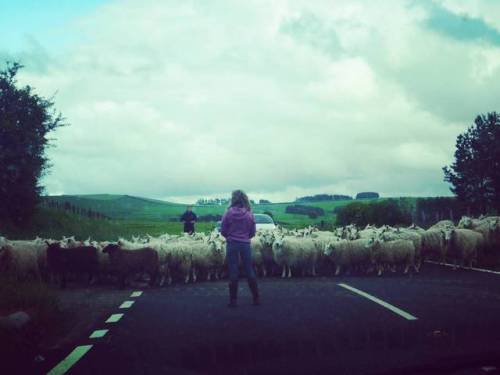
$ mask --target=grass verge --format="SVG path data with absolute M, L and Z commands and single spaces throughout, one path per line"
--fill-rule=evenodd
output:
M 17 330 L 0 327 L 0 345 L 2 349 L 0 355 L 0 363 L 8 369 L 15 369 L 15 371 L 28 371 L 30 366 L 34 365 L 34 358 L 37 354 L 41 340 L 48 336 L 57 335 L 61 315 L 59 307 L 57 294 L 47 285 L 39 282 L 25 281 L 18 281 L 1 275 L 0 280 L 0 315 L 4 316 L 19 311 L 24 311 L 30 315 L 31 321 L 21 329 Z

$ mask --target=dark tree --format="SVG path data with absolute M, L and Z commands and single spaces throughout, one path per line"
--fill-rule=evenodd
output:
M 379 198 L 379 194 L 376 192 L 361 192 L 356 195 L 355 199 L 377 199 Z
M 49 132 L 65 124 L 62 116 L 53 110 L 54 101 L 36 95 L 30 86 L 17 88 L 16 74 L 23 67 L 18 63 L 7 63 L 6 69 L 0 72 L 0 219 L 9 219 L 16 223 L 20 223 L 31 216 L 39 199 L 42 188 L 39 183 L 42 176 L 49 166 L 45 153 L 45 149 L 49 141 L 47 137 Z
M 365 203 L 361 201 L 357 201 L 344 206 L 337 212 L 336 221 L 337 225 L 342 225 L 355 224 L 362 227 L 370 224 L 378 226 L 386 225 L 408 225 L 412 222 L 411 214 L 406 204 L 400 200 L 398 201 L 394 199 L 385 200 Z
M 459 135 L 456 142 L 455 160 L 451 166 L 444 167 L 444 180 L 452 185 L 450 189 L 460 201 L 471 205 L 480 212 L 485 213 L 493 209 L 500 210 L 500 117 L 498 113 L 494 112 L 477 116 L 473 124 L 464 133 Z

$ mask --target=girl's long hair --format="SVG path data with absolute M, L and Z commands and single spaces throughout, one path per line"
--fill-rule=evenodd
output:
M 244 191 L 240 190 L 236 190 L 232 192 L 230 207 L 238 207 L 247 208 L 248 210 L 252 210 L 251 209 L 249 201 L 247 194 Z

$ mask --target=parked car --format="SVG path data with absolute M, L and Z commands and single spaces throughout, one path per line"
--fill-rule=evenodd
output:
M 254 218 L 256 223 L 256 228 L 257 230 L 261 229 L 268 230 L 272 230 L 276 228 L 276 226 L 271 216 L 270 216 L 266 214 L 254 214 Z M 220 231 L 221 225 L 221 221 L 218 221 L 216 226 L 218 231 Z

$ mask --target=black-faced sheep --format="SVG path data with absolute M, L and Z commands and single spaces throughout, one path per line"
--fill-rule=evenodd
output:
M 146 247 L 133 250 L 128 250 L 122 249 L 118 244 L 109 244 L 103 249 L 103 253 L 107 253 L 109 256 L 111 268 L 113 273 L 118 276 L 118 284 L 122 289 L 125 285 L 125 280 L 128 275 L 138 273 L 147 273 L 150 277 L 150 285 L 155 285 L 159 271 L 159 259 L 158 252 L 152 248 Z
M 91 283 L 95 275 L 97 275 L 99 271 L 99 266 L 97 250 L 94 246 L 82 246 L 70 248 L 63 248 L 59 242 L 51 243 L 47 243 L 47 264 L 49 273 L 59 278 L 60 278 L 60 284 L 63 289 L 66 285 L 67 273 L 80 274 L 89 274 L 88 282 Z

